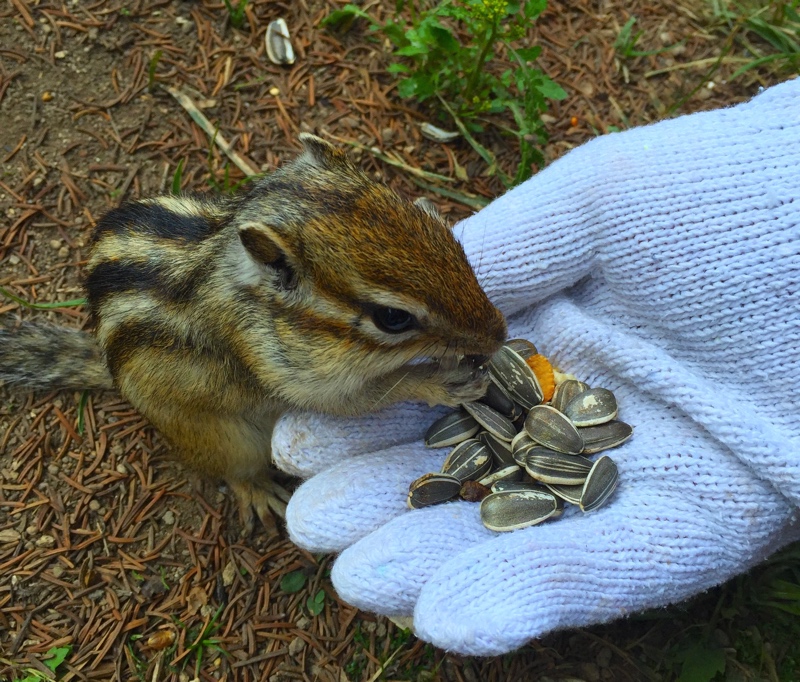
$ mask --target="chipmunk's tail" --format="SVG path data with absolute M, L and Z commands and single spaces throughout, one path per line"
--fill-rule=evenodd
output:
M 113 387 L 113 382 L 99 347 L 91 334 L 73 329 L 27 323 L 14 330 L 0 328 L 0 382 L 35 390 L 76 389 L 107 389 Z

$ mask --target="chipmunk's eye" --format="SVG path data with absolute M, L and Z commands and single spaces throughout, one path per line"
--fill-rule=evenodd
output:
M 389 333 L 401 333 L 417 327 L 417 320 L 412 314 L 404 310 L 390 307 L 376 307 L 372 312 L 372 318 L 377 327 L 383 331 Z

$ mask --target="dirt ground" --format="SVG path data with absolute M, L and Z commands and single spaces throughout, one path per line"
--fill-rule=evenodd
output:
M 647 680 L 670 679 L 643 651 L 653 625 L 634 622 L 552 635 L 506 657 L 483 660 L 452 656 L 421 643 L 386 620 L 362 613 L 338 600 L 328 578 L 332 557 L 308 555 L 285 540 L 270 543 L 258 536 L 242 542 L 234 505 L 223 489 L 199 488 L 170 460 L 163 440 L 114 392 L 89 396 L 81 436 L 78 393 L 36 394 L 0 389 L 0 679 L 51 679 L 45 660 L 59 647 L 69 652 L 57 673 L 62 680 L 367 680 Z M 91 228 L 104 211 L 121 201 L 170 190 L 180 163 L 183 190 L 208 191 L 230 188 L 244 176 L 164 89 L 172 85 L 187 93 L 244 159 L 257 170 L 269 171 L 297 153 L 296 135 L 304 130 L 378 149 L 408 168 L 390 165 L 368 151 L 353 151 L 364 170 L 410 196 L 428 195 L 452 220 L 468 215 L 470 207 L 418 187 L 408 167 L 453 177 L 450 188 L 489 199 L 504 191 L 465 142 L 444 145 L 423 139 L 418 126 L 436 113 L 398 98 L 383 44 L 370 39 L 358 23 L 348 34 L 334 35 L 317 26 L 341 2 L 250 0 L 242 29 L 231 28 L 225 5 L 207 0 L 62 1 L 9 0 L 0 10 L 0 286 L 31 303 L 64 301 L 81 297 L 81 269 Z M 543 152 L 549 161 L 598 134 L 655 121 L 666 116 L 737 103 L 783 77 L 755 70 L 729 84 L 726 79 L 745 59 L 707 10 L 636 0 L 552 0 L 530 37 L 544 49 L 540 65 L 569 95 L 545 116 L 550 140 Z M 4 325 L 31 318 L 78 327 L 88 323 L 83 307 L 32 310 L 0 297 Z M 264 35 L 268 22 L 281 16 L 288 21 L 298 59 L 292 67 L 274 66 L 265 56 Z M 650 56 L 622 58 L 612 45 L 631 15 L 643 33 L 636 50 L 670 49 Z M 482 140 L 512 172 L 517 148 L 509 139 L 488 135 Z M 322 611 L 314 616 L 306 602 L 322 591 Z M 283 578 L 306 576 L 301 590 L 292 592 Z M 368 5 L 378 15 L 395 4 L 386 0 Z M 466 169 L 468 180 L 456 179 L 458 165 Z

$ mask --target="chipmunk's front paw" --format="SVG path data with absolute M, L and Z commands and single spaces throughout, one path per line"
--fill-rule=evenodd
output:
M 475 401 L 484 396 L 489 383 L 488 373 L 485 369 L 466 364 L 461 364 L 456 367 L 440 374 L 437 378 L 441 379 L 440 390 L 440 395 L 433 399 L 428 401 L 430 405 L 440 404 L 450 406 L 456 406 L 462 403 Z

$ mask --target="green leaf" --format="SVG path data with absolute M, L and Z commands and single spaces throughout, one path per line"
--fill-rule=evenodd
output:
M 537 84 L 536 89 L 544 96 L 549 99 L 560 100 L 566 98 L 567 94 L 563 88 L 547 77 L 543 76 L 541 83 Z
M 441 48 L 448 51 L 456 52 L 460 49 L 460 45 L 457 39 L 453 35 L 450 30 L 440 25 L 430 27 L 430 35 Z
M 280 587 L 285 593 L 290 594 L 298 592 L 304 588 L 307 579 L 306 575 L 302 569 L 284 575 L 280 583 Z
M 332 12 L 320 22 L 320 26 L 329 26 L 336 27 L 344 24 L 355 18 L 364 18 L 374 24 L 374 20 L 366 12 L 356 5 L 349 4 L 341 8 Z
M 395 54 L 401 56 L 406 56 L 411 57 L 422 54 L 426 54 L 429 52 L 429 48 L 425 45 L 417 45 L 413 44 L 397 50 L 396 49 Z
M 47 655 L 52 657 L 43 661 L 46 666 L 52 671 L 55 672 L 58 667 L 67 657 L 71 653 L 72 647 L 67 645 L 68 646 L 57 647 L 53 647 L 46 652 Z
M 697 644 L 686 651 L 682 656 L 683 661 L 680 675 L 675 682 L 710 682 L 717 674 L 725 671 L 726 663 L 724 652 L 720 649 L 710 649 L 701 644 Z
M 324 590 L 319 590 L 313 597 L 309 597 L 306 602 L 306 606 L 310 614 L 314 616 L 318 615 L 324 610 L 325 600 L 325 594 Z
M 182 172 L 184 168 L 185 162 L 185 158 L 180 160 L 173 176 L 172 189 L 171 187 L 172 194 L 177 195 L 181 193 Z
M 396 74 L 401 73 L 411 73 L 411 68 L 403 64 L 395 63 L 388 66 L 386 70 L 390 73 Z
M 516 52 L 522 60 L 531 62 L 537 60 L 541 53 L 541 47 L 536 46 L 531 48 L 525 48 L 517 49 Z

